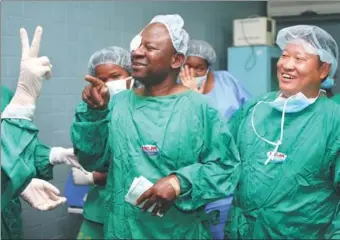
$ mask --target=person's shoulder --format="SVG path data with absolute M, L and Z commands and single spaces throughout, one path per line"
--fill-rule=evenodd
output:
M 188 90 L 185 95 L 185 97 L 189 99 L 192 103 L 192 106 L 197 106 L 201 107 L 204 106 L 208 107 L 212 106 L 211 102 L 208 96 L 197 92 L 192 90 Z
M 128 102 L 131 96 L 134 95 L 134 90 L 123 90 L 111 97 L 109 103 L 109 109 L 113 109 L 114 105 L 116 105 L 116 103 L 119 103 L 120 105 L 124 103 L 125 102 L 123 101 Z
M 322 102 L 324 106 L 322 106 L 323 109 L 327 109 L 327 111 L 325 111 L 329 113 L 333 116 L 340 122 L 340 104 L 335 101 L 331 98 L 323 97 L 322 100 L 323 100 Z
M 122 99 L 130 97 L 133 93 L 134 95 L 134 91 L 136 91 L 132 89 L 130 90 L 129 89 L 121 91 L 113 96 L 112 95 L 112 99 Z M 137 88 L 136 90 L 138 90 Z
M 250 109 L 254 107 L 257 103 L 261 101 L 265 102 L 269 102 L 275 100 L 275 99 L 279 94 L 279 92 L 268 92 L 270 93 L 265 93 L 250 99 L 240 108 L 245 109 Z
M 340 105 L 335 101 L 334 100 L 333 98 L 329 98 L 325 96 L 321 97 L 320 96 L 320 101 L 319 101 L 321 105 L 326 105 L 328 110 L 339 109 Z
M 338 104 L 340 104 L 340 94 L 336 94 L 330 99 L 336 102 Z
M 233 76 L 229 71 L 225 70 L 214 70 L 213 73 L 217 75 L 228 76 L 233 77 Z
M 4 94 L 11 96 L 15 95 L 14 94 L 12 90 L 11 90 L 7 87 L 3 85 L 1 87 L 2 96 L 6 95 Z
M 236 78 L 229 72 L 225 70 L 217 70 L 213 71 L 214 76 L 217 81 L 232 81 L 237 83 L 238 82 Z
M 340 104 L 337 103 L 330 98 L 328 98 L 325 96 L 319 98 L 317 102 L 316 102 L 319 115 L 321 114 L 322 119 L 323 117 L 323 121 L 326 125 L 327 122 L 327 126 L 332 126 L 331 128 L 331 132 L 334 132 L 334 130 L 340 134 Z

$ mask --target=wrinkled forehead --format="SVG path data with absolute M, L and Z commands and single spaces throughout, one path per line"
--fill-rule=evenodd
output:
M 318 52 L 316 48 L 311 44 L 305 40 L 303 39 L 291 39 L 293 40 L 289 40 L 285 45 L 284 50 L 288 50 L 293 48 L 301 53 L 305 53 L 314 55 L 318 55 Z
M 143 40 L 152 41 L 167 41 L 171 43 L 171 39 L 167 28 L 164 24 L 158 23 L 154 23 L 150 24 L 142 31 L 141 36 Z

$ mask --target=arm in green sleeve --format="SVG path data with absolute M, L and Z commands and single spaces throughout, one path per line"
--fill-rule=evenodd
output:
M 339 196 L 340 194 L 340 135 L 337 140 L 336 146 L 336 150 L 331 153 L 331 157 L 332 155 L 334 156 L 335 154 L 335 160 L 333 166 L 334 177 L 333 178 L 334 183 L 334 187 Z M 340 239 L 340 200 L 337 207 L 338 208 L 333 210 L 335 210 L 335 215 L 331 225 L 329 236 L 326 236 L 326 239 Z
M 35 157 L 34 166 L 35 164 L 37 178 L 42 179 L 48 181 L 53 179 L 53 166 L 50 162 L 49 158 L 51 149 L 49 146 L 42 144 L 38 141 L 37 145 L 35 149 Z
M 234 139 L 234 140 L 236 144 L 237 145 L 239 137 L 239 126 L 241 126 L 242 121 L 246 120 L 246 116 L 248 116 L 253 113 L 252 112 L 254 106 L 260 101 L 273 101 L 276 97 L 278 94 L 275 92 L 270 92 L 272 93 L 267 93 L 251 100 L 249 100 L 240 108 L 235 112 L 229 120 L 228 123 L 228 127 L 229 131 Z
M 1 156 L 2 160 L 1 165 L 1 174 L 2 209 L 6 207 L 9 202 L 16 196 L 18 196 L 29 183 L 36 174 L 36 171 L 34 165 L 34 153 L 37 142 L 38 129 L 36 127 L 31 121 L 19 119 L 1 119 Z
M 77 106 L 76 111 L 75 118 L 71 128 L 71 141 L 72 141 L 75 153 L 78 158 L 81 165 L 88 171 L 93 171 L 102 168 L 110 157 L 111 153 L 110 153 L 108 141 L 109 135 L 109 115 L 110 111 L 109 109 L 103 110 L 91 110 L 84 101 Z
M 208 108 L 205 118 L 203 135 L 205 143 L 198 162 L 180 169 L 174 172 L 177 176 L 180 182 L 181 189 L 181 193 L 175 203 L 177 207 L 182 210 L 189 211 L 194 210 L 210 202 L 233 194 L 239 179 L 240 171 L 240 163 L 239 154 L 233 139 L 224 120 L 222 120 L 216 109 Z
M 10 102 L 13 97 L 14 93 L 8 88 L 4 86 L 1 86 L 1 112 L 3 112 L 5 108 Z
M 245 113 L 247 111 L 245 107 L 244 109 L 243 106 L 241 109 L 237 110 L 229 120 L 228 123 L 228 127 L 229 131 L 235 140 L 236 143 L 237 141 L 238 133 L 238 129 L 242 120 L 244 119 Z

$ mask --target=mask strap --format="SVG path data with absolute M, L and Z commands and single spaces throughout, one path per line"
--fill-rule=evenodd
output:
M 275 147 L 271 154 L 270 155 L 267 159 L 264 164 L 266 165 L 272 160 L 273 160 L 275 155 L 278 151 L 279 147 L 282 143 L 283 137 L 284 127 L 285 113 L 287 104 L 290 99 L 289 97 L 286 102 L 284 104 L 282 114 L 281 121 L 280 132 L 280 136 L 279 140 L 275 143 Z
M 262 137 L 257 133 L 254 122 L 254 114 L 257 106 L 262 103 L 267 103 L 269 102 L 260 101 L 256 104 L 253 111 L 252 112 L 252 117 L 251 119 L 252 127 L 256 135 L 261 139 L 271 145 L 274 145 L 275 147 L 271 154 L 270 155 L 267 159 L 264 164 L 267 165 L 274 157 L 278 150 L 280 145 L 282 144 L 284 128 L 285 113 L 287 104 L 289 100 L 289 98 L 288 98 L 284 105 L 282 113 L 281 123 L 280 130 L 280 137 L 278 141 L 277 142 L 273 142 L 268 140 L 263 137 Z
M 252 116 L 251 121 L 252 127 L 254 131 L 257 136 L 258 137 L 264 141 L 271 145 L 276 145 L 276 143 L 268 140 L 263 137 L 262 137 L 257 133 L 254 122 L 254 114 L 258 105 L 262 103 L 266 103 L 268 102 L 260 101 L 255 105 L 253 112 L 252 110 Z
M 208 67 L 206 74 L 205 73 L 206 78 L 210 70 Z
M 129 89 L 132 89 L 134 84 L 134 80 L 135 82 L 134 78 L 131 78 L 130 87 Z M 127 80 L 129 80 L 128 78 Z

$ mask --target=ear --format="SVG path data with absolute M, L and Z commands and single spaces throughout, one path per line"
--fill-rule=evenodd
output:
M 174 69 L 180 68 L 184 63 L 185 57 L 183 54 L 177 53 L 175 54 L 173 54 L 172 59 L 171 67 Z
M 326 78 L 328 75 L 329 74 L 331 65 L 327 63 L 323 63 L 320 68 L 319 71 L 320 69 L 320 78 L 321 80 Z

